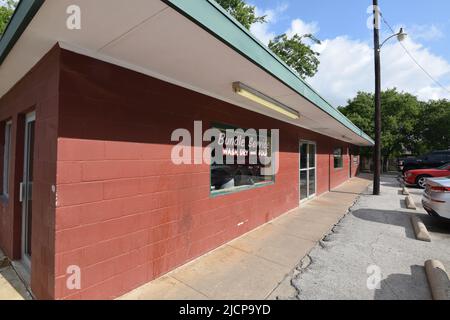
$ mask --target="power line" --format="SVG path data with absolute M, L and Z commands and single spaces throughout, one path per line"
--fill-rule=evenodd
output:
M 447 88 L 440 82 L 429 73 L 418 61 L 403 43 L 399 41 L 399 43 L 406 53 L 411 59 L 428 77 L 437 85 L 443 89 L 450 94 L 450 90 Z M 383 21 L 388 27 L 391 31 L 391 32 L 395 34 L 396 32 L 387 21 L 384 17 L 382 13 L 380 11 L 380 17 L 381 15 Z

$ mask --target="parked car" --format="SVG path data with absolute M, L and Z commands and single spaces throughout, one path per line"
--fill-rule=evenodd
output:
M 401 156 L 397 157 L 397 164 L 400 170 L 401 171 L 402 171 L 405 161 L 411 159 L 417 158 L 417 156 L 413 155 L 399 155 Z
M 415 185 L 421 188 L 425 188 L 427 178 L 432 178 L 445 177 L 450 175 L 450 162 L 440 167 L 429 169 L 419 169 L 407 171 L 404 176 L 405 182 L 410 185 Z
M 440 218 L 450 219 L 450 176 L 447 177 L 427 179 L 426 187 L 423 196 L 422 203 L 424 208 L 428 213 L 429 215 Z
M 428 154 L 418 157 L 410 158 L 399 161 L 399 167 L 403 174 L 407 171 L 414 170 L 414 169 L 435 168 L 440 167 L 446 163 L 450 162 L 450 149 L 445 151 L 434 151 Z

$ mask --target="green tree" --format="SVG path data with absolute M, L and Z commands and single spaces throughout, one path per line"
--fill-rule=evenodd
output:
M 382 92 L 381 96 L 382 108 L 382 155 L 385 160 L 401 154 L 406 150 L 410 150 L 414 152 L 420 147 L 421 140 L 416 131 L 422 110 L 423 104 L 414 96 L 408 93 L 399 92 L 395 89 L 391 89 Z M 355 98 L 349 101 L 347 106 L 340 108 L 341 112 L 373 138 L 374 134 L 374 95 L 370 93 L 359 92 Z M 372 149 L 368 149 L 363 152 L 368 156 L 372 154 Z
M 416 131 L 418 134 L 417 140 L 419 140 L 422 147 L 420 151 L 423 153 L 435 150 L 445 150 L 450 148 L 450 101 L 446 100 L 436 100 L 423 103 L 421 114 L 417 122 Z
M 300 36 L 297 34 L 290 38 L 285 34 L 278 36 L 269 43 L 269 48 L 298 73 L 303 78 L 312 77 L 317 73 L 320 62 L 318 58 L 320 55 L 303 42 L 304 39 L 308 39 L 314 43 L 318 44 L 322 43 L 311 34 L 308 34 Z
M 0 1 L 0 37 L 2 36 L 9 22 L 12 15 L 17 4 L 17 0 L 7 0 L 3 2 Z
M 317 73 L 319 64 L 319 53 L 315 52 L 304 40 L 310 41 L 314 43 L 320 43 L 320 41 L 310 34 L 302 35 L 297 35 L 297 34 L 290 38 L 283 34 L 270 41 L 269 48 L 276 54 L 289 66 L 297 72 L 303 79 L 314 76 Z M 216 2 L 222 6 L 226 10 L 247 29 L 250 29 L 254 23 L 266 23 L 266 16 L 256 16 L 256 7 L 246 4 L 245 0 L 216 0 Z
M 245 0 L 216 0 L 216 2 L 222 6 L 226 10 L 247 29 L 250 29 L 251 25 L 255 23 L 262 23 L 266 22 L 265 16 L 257 16 L 255 12 L 256 7 L 246 4 Z

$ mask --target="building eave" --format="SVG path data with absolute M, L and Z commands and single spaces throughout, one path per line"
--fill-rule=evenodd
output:
M 373 139 L 371 138 L 334 107 L 299 76 L 266 46 L 261 42 L 236 20 L 231 16 L 218 4 L 214 0 L 196 1 L 172 0 L 162 0 L 167 4 L 179 12 L 229 46 L 240 53 L 289 87 L 352 131 L 367 141 L 369 145 L 374 145 Z
M 3 62 L 22 34 L 37 12 L 44 2 L 46 0 L 21 0 L 18 4 L 14 13 L 4 33 L 0 39 L 0 67 Z
M 271 51 L 213 0 L 190 1 L 178 0 L 160 0 L 175 10 L 233 50 L 306 100 L 313 106 L 339 123 L 364 142 L 364 146 L 371 146 L 375 143 L 371 138 L 335 108 Z M 46 0 L 21 0 L 3 36 L 0 40 L 0 67 L 27 27 Z M 345 140 L 344 136 L 335 138 Z

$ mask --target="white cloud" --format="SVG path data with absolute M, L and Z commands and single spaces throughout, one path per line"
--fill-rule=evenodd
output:
M 305 22 L 300 19 L 296 19 L 291 22 L 291 26 L 287 31 L 286 33 L 288 37 L 291 37 L 297 34 L 301 36 L 307 34 L 316 34 L 319 30 L 318 24 L 316 22 L 308 23 Z
M 250 29 L 253 35 L 266 45 L 270 44 L 268 43 L 277 35 L 273 32 L 269 31 L 269 26 L 266 24 L 257 23 L 259 24 L 253 24 Z
M 351 39 L 347 36 L 340 36 L 333 39 L 324 39 L 321 44 L 313 44 L 313 49 L 321 54 L 319 70 L 315 77 L 308 81 L 322 96 L 335 106 L 344 105 L 360 91 L 374 92 L 374 77 L 373 44 L 371 40 L 364 41 Z M 412 61 L 398 42 L 392 40 L 382 47 L 382 83 L 383 89 L 396 87 L 397 89 L 417 95 L 422 100 L 450 98 L 450 93 L 435 83 Z M 410 35 L 403 44 L 417 60 L 434 78 L 443 83 L 450 89 L 450 63 L 445 59 L 434 54 L 419 42 L 424 41 L 430 41 L 444 37 L 443 33 L 436 25 L 415 25 L 406 29 Z M 272 29 L 282 14 L 288 9 L 287 5 L 283 5 L 276 8 L 263 11 L 257 8 L 256 13 L 260 15 L 267 15 L 267 23 L 252 25 L 251 30 L 256 37 L 266 44 L 277 35 Z M 306 22 L 300 19 L 294 19 L 285 32 L 288 36 L 310 34 L 315 34 L 319 32 L 319 25 L 315 22 Z
M 316 76 L 308 81 L 315 88 L 334 105 L 344 105 L 347 100 L 355 96 L 358 91 L 374 92 L 374 77 L 373 54 L 371 44 L 362 41 L 352 40 L 347 37 L 339 37 L 324 42 L 325 49 L 321 52 L 319 71 Z M 433 82 L 408 56 L 399 43 L 385 44 L 382 50 L 382 77 L 383 89 L 395 87 L 401 90 L 409 92 L 424 100 L 442 98 L 450 98 L 450 94 Z M 409 39 L 404 44 L 421 65 L 438 80 L 450 75 L 450 64 L 444 59 L 435 55 L 420 44 Z
M 439 40 L 445 37 L 444 33 L 438 26 L 434 25 L 414 25 L 412 26 L 407 28 L 410 35 L 414 40 L 418 40 L 431 41 Z
M 288 4 L 282 4 L 277 7 L 273 9 L 260 10 L 257 6 L 255 12 L 257 16 L 266 16 L 266 23 L 257 23 L 252 25 L 250 29 L 253 35 L 254 35 L 261 41 L 268 46 L 269 41 L 273 39 L 277 34 L 270 30 L 278 20 L 281 15 L 288 9 Z

